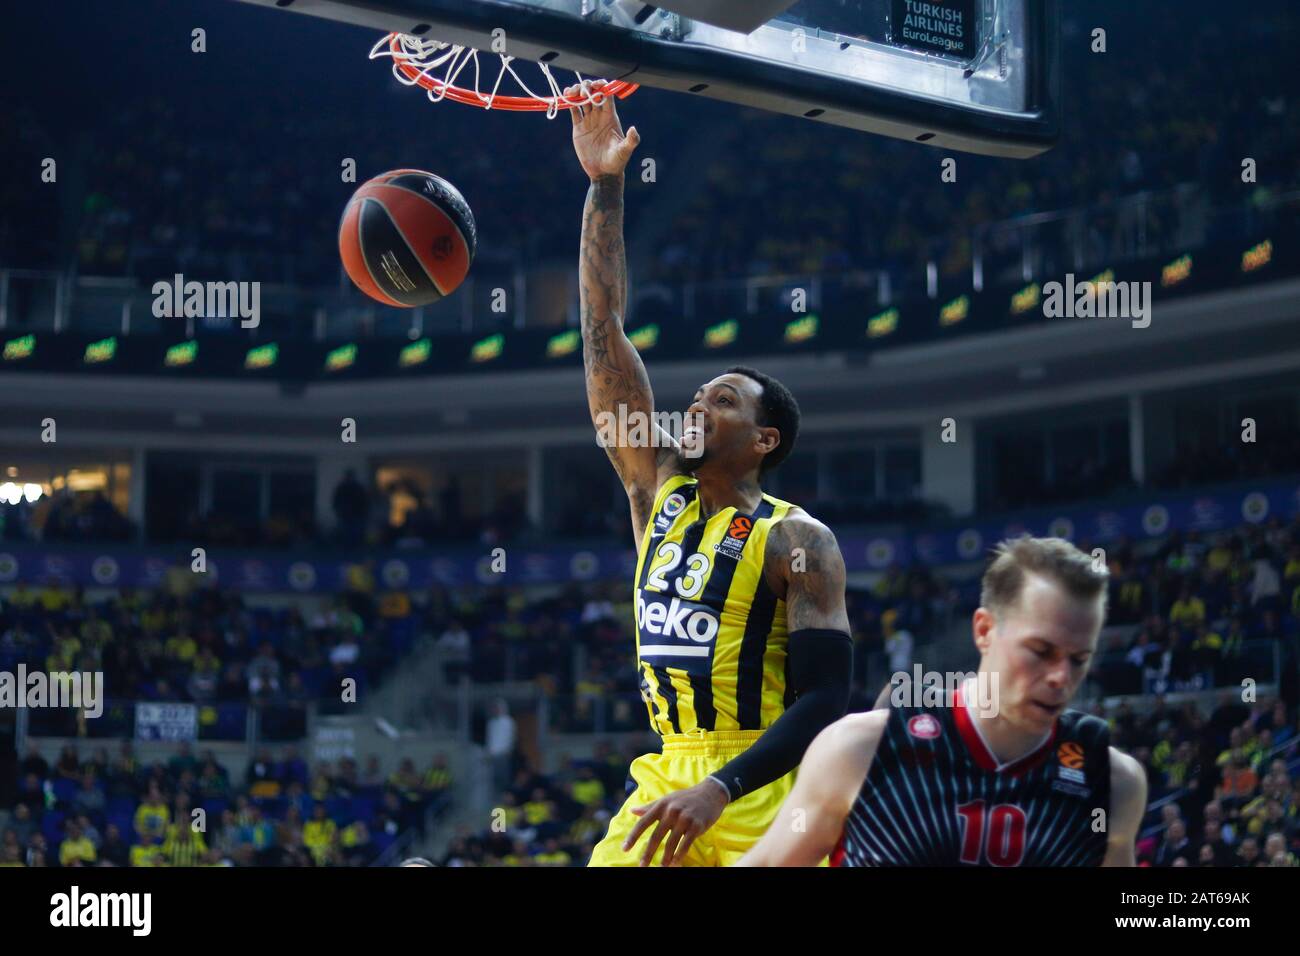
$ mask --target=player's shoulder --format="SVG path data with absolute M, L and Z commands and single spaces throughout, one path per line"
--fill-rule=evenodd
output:
M 1111 745 L 1109 751 L 1112 793 L 1117 796 L 1130 795 L 1145 791 L 1146 783 L 1146 776 L 1144 768 L 1138 760 Z
M 882 737 L 888 718 L 888 711 L 873 711 L 846 715 L 823 729 L 813 741 L 801 764 L 801 782 L 807 780 L 814 798 L 847 814 L 866 778 Z
M 787 505 L 784 513 L 775 523 L 768 537 L 769 543 L 784 550 L 796 545 L 830 548 L 838 548 L 836 538 L 828 526 L 800 507 L 764 495 L 765 498 L 778 505 Z
M 1069 708 L 1059 718 L 1058 729 L 1063 733 L 1073 737 L 1088 745 L 1095 747 L 1109 746 L 1110 730 L 1108 723 L 1102 718 L 1077 709 Z
M 1116 822 L 1114 832 L 1125 835 L 1130 839 L 1136 835 L 1146 808 L 1148 789 L 1145 771 L 1140 761 L 1112 746 L 1109 750 L 1110 766 L 1110 811 Z
M 872 753 L 883 736 L 891 713 L 886 708 L 863 712 L 857 712 L 848 714 L 824 728 L 819 737 L 823 742 L 824 748 L 829 751 L 841 751 L 856 754 L 864 753 L 864 748 Z

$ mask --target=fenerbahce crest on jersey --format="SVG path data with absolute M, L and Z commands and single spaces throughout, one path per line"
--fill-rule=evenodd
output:
M 641 690 L 648 709 L 652 729 L 663 735 L 696 731 L 761 730 L 771 725 L 788 705 L 785 669 L 788 642 L 784 601 L 778 600 L 763 578 L 764 555 L 768 532 L 793 506 L 764 494 L 756 510 L 748 515 L 729 507 L 702 521 L 695 478 L 679 474 L 666 480 L 659 490 L 639 551 L 634 594 Z

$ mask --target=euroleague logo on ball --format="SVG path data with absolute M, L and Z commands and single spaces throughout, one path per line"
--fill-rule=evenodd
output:
M 339 224 L 338 245 L 343 266 L 353 284 L 372 299 L 391 307 L 412 308 L 431 304 L 453 293 L 465 279 L 476 254 L 477 232 L 472 211 L 458 190 L 443 178 L 421 170 L 400 169 L 386 172 L 361 184 L 345 207 Z

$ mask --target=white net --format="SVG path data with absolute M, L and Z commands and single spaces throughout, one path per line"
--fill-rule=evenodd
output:
M 567 99 L 563 92 L 566 86 L 581 85 L 586 78 L 575 71 L 575 83 L 561 84 L 547 63 L 535 63 L 545 84 L 545 92 L 535 92 L 515 70 L 516 58 L 505 54 L 485 54 L 500 56 L 500 65 L 489 91 L 483 92 L 483 72 L 480 68 L 478 49 L 405 34 L 390 34 L 377 42 L 370 52 L 369 59 L 391 58 L 393 75 L 404 85 L 422 87 L 432 103 L 447 99 L 488 109 L 529 110 L 545 110 L 549 118 L 554 118 L 560 110 L 575 106 L 600 105 L 607 95 L 627 95 L 636 85 L 617 80 L 600 91 L 581 92 Z M 525 95 L 502 92 L 501 87 L 508 73 Z M 473 66 L 473 86 L 469 87 L 467 68 Z

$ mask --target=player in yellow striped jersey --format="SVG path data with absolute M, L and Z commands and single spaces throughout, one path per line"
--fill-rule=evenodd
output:
M 652 391 L 642 361 L 623 329 L 627 290 L 623 227 L 623 171 L 640 138 L 634 126 L 624 135 L 611 98 L 603 104 L 572 110 L 574 149 L 591 182 L 584 211 L 580 260 L 581 323 L 589 407 L 601 441 L 629 497 L 633 532 L 639 554 L 634 587 L 638 667 L 651 726 L 663 736 L 663 753 L 640 756 L 631 766 L 630 795 L 592 855 L 591 865 L 727 865 L 736 861 L 759 839 L 789 793 L 801 755 L 819 731 L 840 717 L 847 706 L 851 657 L 843 559 L 831 531 L 799 508 L 762 492 L 759 478 L 790 454 L 798 431 L 799 407 L 784 385 L 751 368 L 735 366 L 697 389 L 679 443 L 655 422 Z M 614 422 L 632 424 L 631 430 L 610 430 Z

